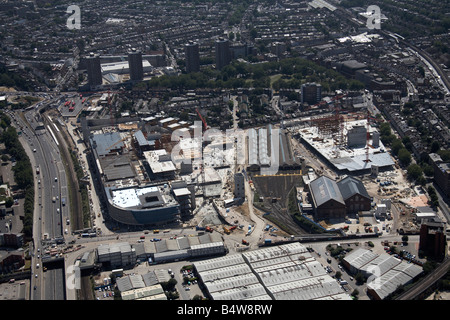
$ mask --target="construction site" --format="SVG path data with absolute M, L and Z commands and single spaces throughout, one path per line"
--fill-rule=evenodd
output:
M 104 217 L 116 227 L 125 226 L 138 229 L 154 225 L 176 226 L 215 230 L 223 235 L 234 234 L 237 249 L 245 249 L 249 242 L 262 244 L 266 240 L 275 241 L 308 234 L 293 217 L 299 205 L 298 190 L 304 188 L 304 177 L 309 168 L 313 168 L 318 178 L 325 175 L 336 181 L 347 175 L 360 177 L 373 200 L 389 198 L 393 200 L 393 207 L 406 206 L 405 215 L 399 215 L 403 220 L 397 224 L 390 223 L 390 228 L 402 229 L 406 232 L 415 232 L 414 228 L 416 213 L 415 205 L 398 201 L 416 197 L 418 193 L 411 189 L 411 194 L 403 194 L 408 187 L 404 172 L 398 168 L 380 139 L 377 120 L 368 115 L 366 111 L 349 113 L 337 111 L 327 116 L 321 115 L 300 119 L 293 125 L 288 126 L 268 125 L 242 130 L 226 132 L 210 128 L 199 109 L 195 109 L 198 121 L 193 123 L 168 116 L 162 112 L 146 117 L 114 117 L 115 110 L 111 107 L 115 93 L 108 93 L 87 102 L 94 101 L 104 107 L 101 113 L 107 116 L 100 119 L 94 116 L 82 117 L 77 129 L 89 147 L 96 178 L 101 183 L 99 195 L 105 205 Z M 340 226 L 328 221 L 321 224 L 326 229 L 332 229 Z M 364 227 L 350 225 L 349 232 L 364 231 Z M 362 225 L 368 221 L 362 214 Z M 258 227 L 258 232 L 251 234 Z
M 329 117 L 319 117 L 310 119 L 304 122 L 296 133 L 301 142 L 305 144 L 315 151 L 320 158 L 335 169 L 335 171 L 343 174 L 354 173 L 366 173 L 375 170 L 393 166 L 395 163 L 385 148 L 380 139 L 380 134 L 377 130 L 376 125 L 369 116 L 365 117 L 361 114 L 350 115 L 341 115 L 337 114 Z

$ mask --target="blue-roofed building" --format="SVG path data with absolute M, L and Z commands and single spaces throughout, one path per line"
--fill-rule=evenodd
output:
M 91 145 L 98 157 L 101 157 L 118 152 L 120 152 L 125 145 L 121 136 L 119 132 L 107 132 L 109 133 L 96 134 L 91 137 Z

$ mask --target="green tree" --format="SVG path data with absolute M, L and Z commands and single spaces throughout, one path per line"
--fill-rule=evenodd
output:
M 415 180 L 416 180 L 420 177 L 421 177 L 423 173 L 422 169 L 419 165 L 415 164 L 411 164 L 407 169 L 407 174 L 410 179 Z
M 402 238 L 402 242 L 405 244 L 408 242 L 409 238 L 407 235 L 403 235 Z
M 391 147 L 392 152 L 394 155 L 398 155 L 399 150 L 403 148 L 404 148 L 402 141 L 396 138 L 395 138 L 393 142 L 392 140 Z
M 364 283 L 365 282 L 365 278 L 363 274 L 360 272 L 358 272 L 355 276 L 355 278 L 356 284 L 360 285 Z
M 403 166 L 408 166 L 411 162 L 412 159 L 411 156 L 410 152 L 405 148 L 401 148 L 398 153 L 398 157 L 400 161 Z
M 431 145 L 430 151 L 432 152 L 430 153 L 437 153 L 440 149 L 440 145 L 438 141 L 433 141 Z

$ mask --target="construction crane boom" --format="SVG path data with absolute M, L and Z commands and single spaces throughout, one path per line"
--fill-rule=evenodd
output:
M 196 111 L 199 117 L 203 123 L 203 131 L 207 130 L 208 128 L 207 124 L 205 120 L 201 115 L 198 109 L 196 107 Z

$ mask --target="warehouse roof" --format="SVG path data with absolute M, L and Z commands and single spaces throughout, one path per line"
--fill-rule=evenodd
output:
M 254 297 L 261 296 L 268 296 L 264 288 L 261 284 L 257 283 L 246 286 L 241 286 L 224 291 L 211 293 L 214 300 L 243 300 L 248 299 L 253 300 Z
M 144 282 L 146 287 L 154 285 L 158 283 L 158 280 L 154 272 L 152 271 L 150 271 L 146 274 L 142 275 L 142 278 Z
M 195 267 L 198 272 L 203 272 L 201 271 L 209 270 L 218 269 L 234 265 L 238 265 L 246 263 L 245 262 L 242 256 L 243 255 L 236 254 L 235 255 L 225 256 L 212 259 L 195 262 Z
M 400 285 L 404 285 L 410 282 L 423 271 L 419 266 L 402 262 L 381 276 L 376 278 L 372 281 L 367 284 L 367 288 L 376 292 L 376 293 L 380 299 L 384 299 L 396 290 Z
M 277 300 L 311 300 L 320 299 L 324 297 L 331 297 L 335 295 L 341 295 L 343 291 L 337 281 L 328 275 L 325 275 L 320 277 L 315 277 L 303 279 L 272 286 L 269 289 Z
M 361 270 L 374 275 L 378 276 L 382 275 L 396 266 L 401 263 L 401 260 L 387 254 L 382 254 L 362 267 Z
M 354 251 L 353 251 L 347 255 L 344 259 L 346 261 L 352 266 L 355 268 L 360 269 L 365 265 L 373 260 L 378 257 L 378 255 L 369 250 L 368 250 L 360 248 Z
M 370 199 L 370 198 L 364 185 L 361 181 L 353 177 L 349 176 L 346 177 L 338 182 L 337 183 L 337 184 L 344 200 L 346 200 L 356 194 L 358 194 L 365 197 Z
M 214 281 L 206 282 L 205 284 L 208 289 L 210 293 L 223 291 L 240 286 L 247 286 L 253 284 L 259 283 L 258 278 L 254 274 L 250 273 L 251 274 L 245 274 L 237 276 L 231 278 L 219 279 Z
M 310 189 L 312 197 L 316 208 L 323 204 L 331 200 L 334 200 L 345 205 L 345 204 L 338 186 L 335 181 L 325 176 L 321 176 L 310 183 Z
M 201 278 L 205 282 L 209 281 L 213 281 L 225 278 L 234 277 L 240 275 L 252 273 L 250 267 L 246 264 L 237 264 L 239 265 L 234 265 L 225 267 L 218 269 L 207 270 L 200 273 Z
M 124 155 L 110 155 L 107 157 L 100 158 L 99 161 L 102 169 L 105 176 L 105 181 L 112 181 L 122 179 L 134 178 L 135 174 L 132 167 L 130 163 L 130 159 L 127 153 Z
M 297 242 L 278 246 L 270 247 L 238 254 L 196 262 L 194 264 L 197 271 L 213 299 L 235 299 L 244 300 L 249 299 L 253 300 L 262 299 L 315 299 L 327 298 L 334 299 L 344 299 L 349 298 L 337 282 L 328 275 L 321 264 L 312 257 L 305 246 Z M 253 284 L 254 279 L 259 281 Z
M 125 300 L 139 300 L 143 299 L 158 300 L 167 300 L 166 296 L 165 296 L 163 288 L 158 284 L 154 284 L 156 285 L 148 286 L 143 288 L 135 289 L 131 289 L 124 292 L 121 292 L 122 299 Z
M 143 280 L 141 275 L 128 275 L 121 277 L 117 278 L 116 282 L 120 291 L 122 292 L 134 289 L 141 288 L 145 287 L 146 286 Z

